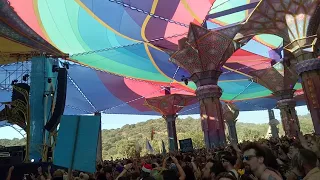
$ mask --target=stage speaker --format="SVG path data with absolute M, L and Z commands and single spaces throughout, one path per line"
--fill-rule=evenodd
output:
M 58 75 L 57 79 L 58 81 L 56 93 L 57 93 L 56 98 L 56 102 L 54 106 L 54 112 L 53 112 L 51 117 L 47 123 L 46 122 L 45 128 L 47 131 L 52 132 L 54 131 L 60 122 L 61 115 L 63 115 L 64 111 L 66 98 L 67 84 L 67 69 L 63 68 L 60 68 L 58 71 Z

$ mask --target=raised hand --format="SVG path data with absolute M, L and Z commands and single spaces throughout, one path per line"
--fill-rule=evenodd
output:
M 9 168 L 9 172 L 12 172 L 14 170 L 14 166 L 12 166 Z

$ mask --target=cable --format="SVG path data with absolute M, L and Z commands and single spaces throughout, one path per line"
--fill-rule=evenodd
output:
M 141 12 L 154 18 L 160 18 L 158 19 L 163 20 L 167 22 L 179 25 L 184 27 L 188 27 L 190 26 L 183 23 L 175 21 L 171 19 L 170 19 L 160 16 L 157 15 L 144 10 L 138 8 L 125 3 L 121 1 L 113 0 L 108 0 L 111 2 L 116 3 L 123 6 L 123 7 L 128 8 L 132 10 L 134 10 L 138 12 Z
M 97 111 L 96 107 L 92 104 L 92 103 L 86 96 L 79 87 L 69 75 L 67 75 L 68 78 L 75 87 L 80 93 L 83 97 L 90 105 L 95 111 L 96 113 Z
M 70 56 L 71 58 L 74 57 L 87 55 L 95 53 L 99 53 L 103 52 L 117 49 L 122 48 L 138 45 L 146 43 L 150 43 L 151 44 L 155 42 L 161 41 L 161 40 L 173 38 L 185 35 L 189 32 L 184 32 L 186 33 L 179 34 L 175 34 L 171 36 L 166 37 L 162 37 L 154 39 L 147 41 L 142 41 L 135 43 L 125 45 L 117 46 L 110 47 L 97 50 L 90 51 L 79 53 L 74 54 Z
M 249 88 L 249 86 L 253 83 L 252 79 L 251 82 L 244 88 L 246 89 L 244 89 L 237 95 L 233 98 L 230 100 L 232 101 L 239 96 Z

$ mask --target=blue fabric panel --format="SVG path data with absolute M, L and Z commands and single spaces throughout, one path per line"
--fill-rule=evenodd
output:
M 101 116 L 80 116 L 80 122 L 79 126 L 76 150 L 74 156 L 74 169 L 82 171 L 94 173 L 96 169 L 95 167 L 96 165 L 97 149 L 98 141 L 98 137 L 100 129 L 100 125 L 101 119 L 100 121 Z
M 71 65 L 69 70 L 68 72 L 70 76 L 86 96 L 96 108 L 96 109 L 100 111 L 109 108 L 125 103 L 113 95 L 104 85 L 100 79 L 97 75 L 96 71 L 90 68 L 82 66 L 76 65 Z M 84 101 L 84 98 L 80 98 L 76 103 L 72 103 L 74 106 L 78 106 L 79 107 L 77 104 L 84 104 L 83 99 Z M 135 109 L 134 109 L 129 106 L 125 108 L 128 111 L 135 111 Z M 68 101 L 68 104 L 71 105 L 70 101 Z M 70 87 L 68 83 L 68 91 Z M 75 95 L 75 97 L 78 97 L 78 95 Z M 68 94 L 67 98 L 69 96 L 69 92 Z M 87 108 L 85 107 L 80 107 L 82 108 Z M 74 89 L 74 85 L 72 85 L 73 87 Z M 79 92 L 76 94 L 80 94 Z M 90 109 L 92 109 L 90 105 Z M 88 104 L 87 101 L 86 104 Z M 121 109 L 124 107 L 120 108 Z
M 70 168 L 72 163 L 72 157 L 76 135 L 77 121 L 79 121 L 79 117 L 77 116 L 62 116 L 61 118 L 60 125 L 58 133 L 57 142 L 54 152 L 54 158 L 53 162 L 55 165 L 67 168 Z
M 54 164 L 60 166 L 86 172 L 95 172 L 96 158 L 98 140 L 98 136 L 100 129 L 100 116 L 62 116 L 60 127 L 58 134 L 57 145 L 54 154 Z M 73 156 L 73 162 L 71 161 Z

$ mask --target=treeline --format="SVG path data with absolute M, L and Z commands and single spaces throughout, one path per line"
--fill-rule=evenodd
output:
M 164 119 L 160 118 L 155 120 L 148 120 L 148 121 L 130 125 L 126 125 L 121 128 L 109 130 L 102 130 L 103 155 L 104 159 L 116 158 L 120 158 L 133 155 L 138 144 L 142 150 L 141 154 L 146 154 L 146 139 L 148 139 L 156 152 L 160 152 L 162 139 L 168 148 L 166 124 Z M 194 119 L 190 117 L 183 119 L 177 119 L 176 124 L 178 139 L 192 138 L 194 147 L 197 148 L 204 148 L 203 135 L 201 128 L 200 119 Z M 268 124 L 259 124 L 236 122 L 238 138 L 240 141 L 247 140 L 253 141 L 266 136 L 269 126 Z M 313 127 L 311 119 L 309 115 L 299 117 L 302 133 L 313 133 Z M 0 139 L 0 145 L 7 146 L 13 146 L 26 144 L 23 139 L 16 139 L 10 140 L 4 139 Z M 280 135 L 284 135 L 281 124 L 279 127 Z M 155 133 L 152 140 L 150 140 L 152 128 Z

